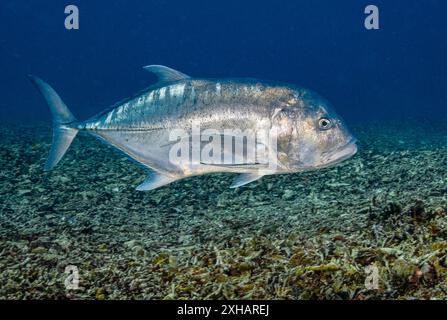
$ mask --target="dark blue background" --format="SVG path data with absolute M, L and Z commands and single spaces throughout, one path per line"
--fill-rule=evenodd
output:
M 347 121 L 400 119 L 410 117 L 437 119 L 446 115 L 447 82 L 446 59 L 447 2 L 439 0 L 365 1 L 358 0 L 224 1 L 166 1 L 144 0 L 96 1 L 2 0 L 0 6 L 0 85 L 0 121 L 15 122 L 50 121 L 49 112 L 41 98 L 27 80 L 26 75 L 31 73 L 41 77 L 54 86 L 74 113 L 81 119 L 90 116 L 111 104 L 142 89 L 155 79 L 140 68 L 148 64 L 165 64 L 193 76 L 206 77 L 253 77 L 292 82 L 315 90 L 331 101 Z M 381 30 L 368 32 L 363 26 L 364 9 L 367 4 L 379 5 L 381 16 Z M 80 10 L 80 31 L 67 31 L 64 27 L 64 7 L 69 4 L 77 4 Z

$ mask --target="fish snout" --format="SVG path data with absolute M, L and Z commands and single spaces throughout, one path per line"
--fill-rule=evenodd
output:
M 330 151 L 323 153 L 322 158 L 323 162 L 326 164 L 331 164 L 340 162 L 349 158 L 353 156 L 357 153 L 358 149 L 357 144 L 356 146 L 357 139 L 353 137 L 351 137 L 346 144 L 342 145 L 342 146 Z

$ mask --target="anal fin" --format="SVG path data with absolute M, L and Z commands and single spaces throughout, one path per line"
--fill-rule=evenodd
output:
M 247 184 L 257 180 L 263 177 L 264 176 L 263 174 L 253 173 L 245 173 L 241 174 L 235 179 L 230 187 L 231 188 L 236 188 Z
M 167 176 L 154 172 L 149 174 L 147 178 L 135 189 L 138 191 L 146 191 L 153 190 L 178 180 L 178 178 L 174 178 Z

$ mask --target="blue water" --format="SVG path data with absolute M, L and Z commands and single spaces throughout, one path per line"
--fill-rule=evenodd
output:
M 142 70 L 142 66 L 150 64 L 163 64 L 197 77 L 254 77 L 295 83 L 315 90 L 331 101 L 339 113 L 349 122 L 414 118 L 438 119 L 445 116 L 447 92 L 447 44 L 446 2 L 433 0 L 381 1 L 331 1 L 327 0 L 275 1 L 97 1 L 75 0 L 69 2 L 78 6 L 80 11 L 80 30 L 68 30 L 64 28 L 64 6 L 70 3 L 58 1 L 21 1 L 3 0 L 0 4 L 0 81 L 1 85 L 0 122 L 50 122 L 50 115 L 44 102 L 27 80 L 26 75 L 31 73 L 41 77 L 53 85 L 79 119 L 89 117 L 111 104 L 138 91 L 155 80 L 153 76 Z M 380 30 L 366 30 L 364 26 L 364 8 L 369 4 L 376 4 L 380 11 Z

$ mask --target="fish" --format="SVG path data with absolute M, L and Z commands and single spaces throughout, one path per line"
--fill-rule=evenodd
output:
M 292 84 L 248 78 L 209 79 L 205 78 L 194 78 L 171 68 L 159 65 L 150 65 L 143 68 L 156 76 L 158 81 L 135 95 L 117 103 L 83 122 L 77 120 L 54 89 L 40 78 L 30 75 L 29 78 L 47 102 L 53 118 L 53 135 L 51 148 L 43 170 L 50 171 L 59 163 L 79 131 L 87 132 L 124 153 L 147 170 L 147 178 L 136 189 L 140 191 L 153 190 L 184 178 L 219 172 L 238 173 L 231 187 L 236 188 L 255 181 L 267 175 L 295 173 L 326 168 L 337 164 L 355 155 L 357 151 L 356 139 L 328 101 L 314 91 Z

